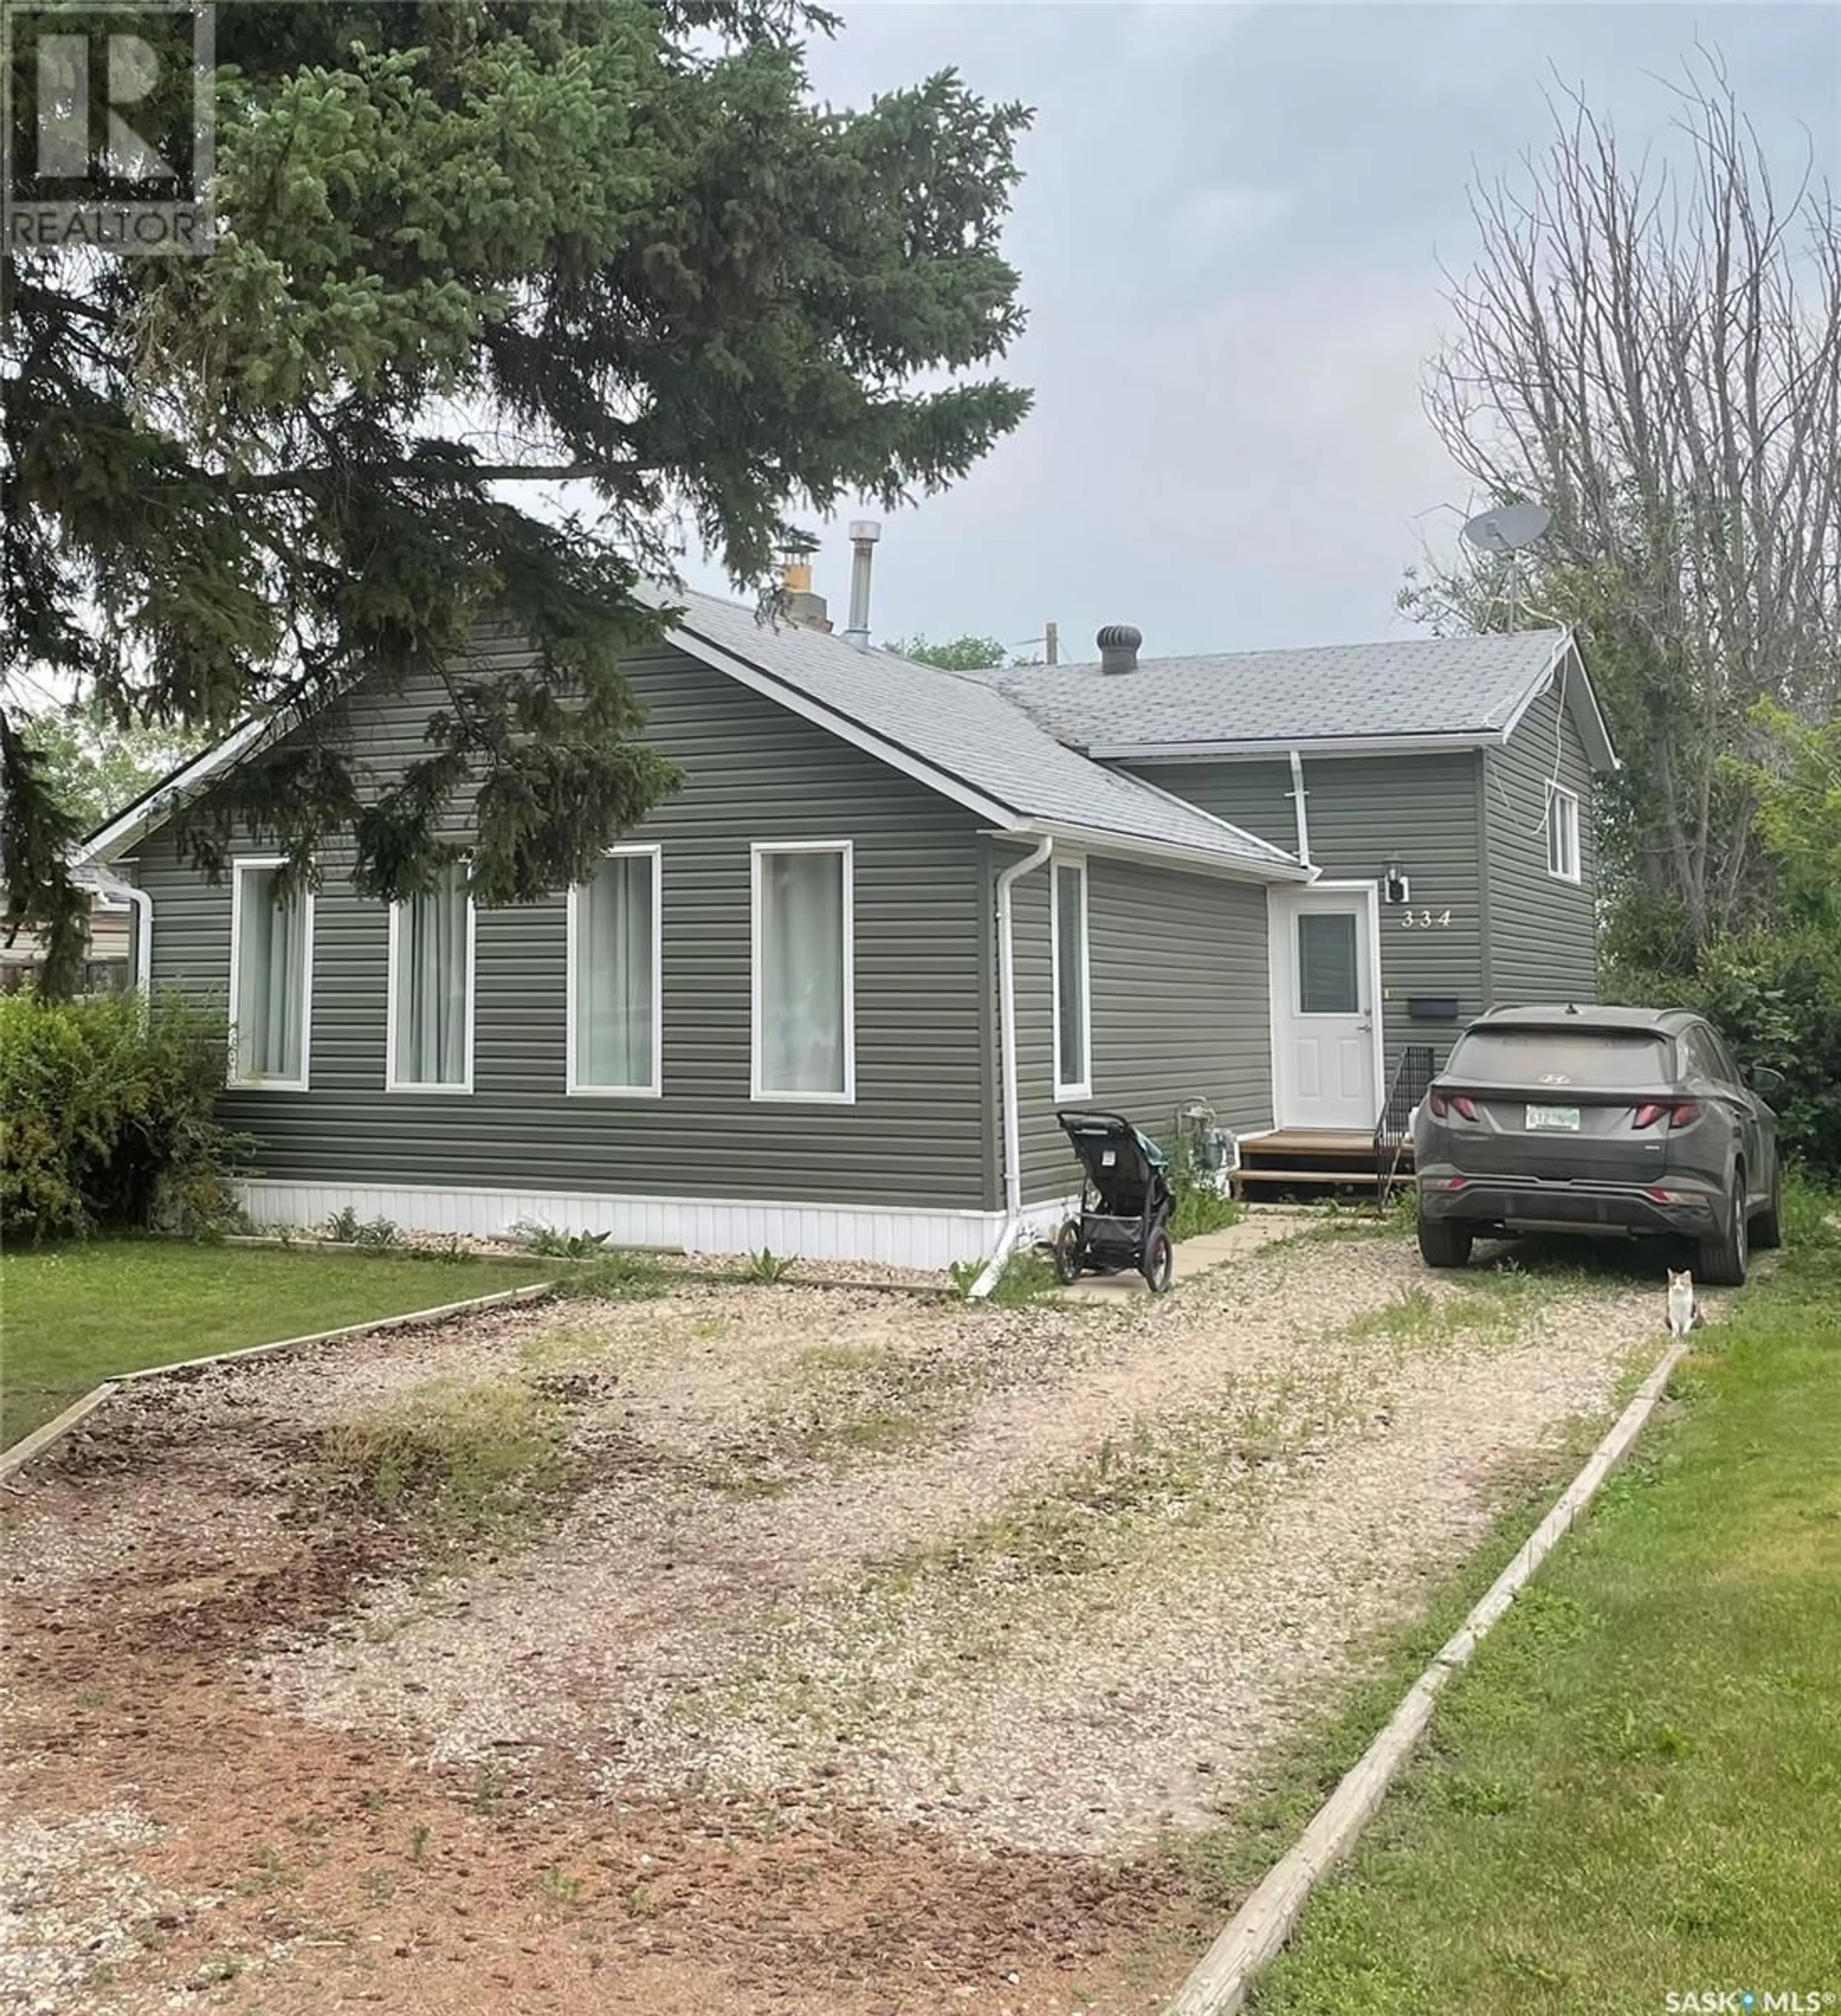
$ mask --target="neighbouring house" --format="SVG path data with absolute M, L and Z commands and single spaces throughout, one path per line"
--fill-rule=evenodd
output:
M 275 859 L 251 840 L 220 887 L 188 866 L 178 819 L 260 735 L 253 726 L 184 767 L 87 844 L 86 866 L 150 911 L 151 979 L 227 999 L 237 1036 L 225 1117 L 261 1143 L 246 1201 L 259 1219 L 310 1224 L 345 1206 L 411 1227 L 497 1233 L 521 1219 L 610 1233 L 614 1240 L 942 1265 L 1051 1226 L 1079 1182 L 1055 1109 L 1081 1103 L 1118 1109 L 1166 1141 L 1196 1102 L 1244 1139 L 1283 1126 L 1372 1130 L 1393 1053 L 1495 1001 L 1592 993 L 1591 778 L 1614 761 L 1578 654 L 1559 633 L 1392 643 L 1369 649 L 1140 662 L 1135 631 L 1103 631 L 1102 662 L 987 675 L 940 671 L 829 632 L 820 598 L 801 592 L 793 622 L 692 593 L 664 641 L 630 664 L 650 741 L 683 766 L 684 786 L 608 853 L 591 883 L 530 905 L 476 907 L 458 869 L 438 890 L 390 906 L 351 894 L 348 845 L 328 848 L 318 895 L 271 902 Z M 336 705 L 376 767 L 416 747 L 436 694 L 358 686 Z M 482 636 L 470 664 L 485 671 L 519 642 Z
M 85 992 L 113 990 L 128 985 L 132 956 L 130 903 L 120 897 L 91 896 L 81 985 Z M 30 984 L 45 963 L 47 948 L 42 933 L 23 925 L 9 934 L 0 934 L 0 992 L 13 992 Z

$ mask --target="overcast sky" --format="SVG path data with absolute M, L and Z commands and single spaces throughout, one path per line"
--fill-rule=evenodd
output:
M 1670 146 L 1669 76 L 1701 38 L 1717 46 L 1765 144 L 1791 170 L 1814 147 L 1819 167 L 1841 182 L 1841 9 L 1828 4 L 1652 5 L 1152 5 L 832 0 L 847 25 L 811 57 L 819 94 L 843 105 L 955 65 L 978 92 L 1037 108 L 1008 247 L 1031 319 L 1006 372 L 1036 394 L 1024 425 L 955 490 L 884 520 L 872 618 L 877 636 L 976 632 L 1019 643 L 1056 621 L 1065 657 L 1090 657 L 1093 631 L 1107 621 L 1138 624 L 1148 655 L 1360 641 L 1407 630 L 1392 606 L 1404 568 L 1427 541 L 1448 546 L 1469 499 L 1423 419 L 1418 385 L 1445 317 L 1440 265 L 1462 269 L 1475 250 L 1465 185 L 1508 169 L 1550 130 L 1541 92 L 1556 72 L 1612 117 L 1623 142 Z M 849 596 L 845 513 L 826 530 L 815 581 L 841 627 Z M 729 592 L 717 570 L 696 567 L 694 585 Z

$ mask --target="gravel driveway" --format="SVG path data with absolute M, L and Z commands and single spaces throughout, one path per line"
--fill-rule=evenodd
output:
M 13 1856 L 26 1870 L 1 1985 L 39 1984 L 44 2008 L 162 2009 L 179 1967 L 258 1965 L 265 1976 L 235 2007 L 340 2008 L 355 1939 L 371 1946 L 370 2008 L 940 2009 L 999 1958 L 986 2008 L 1140 2007 L 1106 1960 L 1171 1907 L 1158 1841 L 1231 1812 L 1269 1748 L 1476 1541 L 1502 1495 L 1659 1348 L 1659 1294 L 1627 1281 L 1506 1270 L 1429 1276 L 1401 1239 L 1317 1234 L 1271 1244 L 1156 1301 L 994 1309 L 822 1287 L 681 1286 L 660 1299 L 554 1305 L 140 1389 L 8 1503 L 19 1707 Z M 438 1387 L 533 1396 L 558 1424 L 569 1484 L 539 1538 L 433 1563 L 409 1521 L 342 1492 L 325 1458 L 339 1435 Z M 505 1937 L 507 1999 L 478 2003 L 387 1985 L 392 1964 L 426 1958 L 433 1918 L 401 1919 L 402 1872 L 382 1864 L 386 1819 L 439 1784 L 469 1804 L 468 1844 L 438 1837 L 461 1872 L 457 1941 L 494 1924 L 512 1809 L 530 1856 L 566 1857 L 614 1828 L 628 1876 L 715 1840 L 732 1852 L 680 1899 L 689 1942 L 611 1878 L 523 1871 L 512 1888 L 537 1940 Z M 316 1815 L 319 1860 L 258 1845 L 265 1815 L 197 1790 L 197 1762 L 214 1748 Z M 103 1899 L 55 1932 L 29 1872 L 88 1828 L 86 1887 Z M 550 1923 L 605 1892 L 625 1965 L 617 1993 Z M 785 1907 L 779 1874 L 738 1902 L 733 1844 L 765 1856 L 804 1841 L 812 1870 Z M 889 1956 L 908 1942 L 937 1974 L 937 2000 L 890 2000 Z M 437 1871 L 400 1826 L 388 1850 L 434 1899 Z M 942 1913 L 984 1944 L 974 1960 L 940 1926 Z M 337 1756 L 372 1793 L 322 1784 Z M 868 1958 L 845 1978 L 846 1919 Z

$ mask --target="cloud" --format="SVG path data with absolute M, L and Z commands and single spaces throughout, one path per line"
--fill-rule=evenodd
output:
M 1210 246 L 1224 239 L 1243 239 L 1264 232 L 1291 214 L 1295 199 L 1285 191 L 1228 184 L 1199 188 L 1185 199 L 1174 221 L 1174 229 L 1181 239 Z

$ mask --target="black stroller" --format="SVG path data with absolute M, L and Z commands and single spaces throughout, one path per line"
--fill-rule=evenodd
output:
M 1156 1145 L 1121 1116 L 1095 1111 L 1061 1111 L 1055 1115 L 1084 1168 L 1081 1216 L 1066 1220 L 1054 1241 L 1055 1272 L 1063 1283 L 1072 1284 L 1084 1271 L 1113 1275 L 1132 1269 L 1142 1273 L 1152 1292 L 1164 1293 L 1171 1285 L 1174 1263 L 1167 1225 L 1174 1208 L 1165 1156 Z

